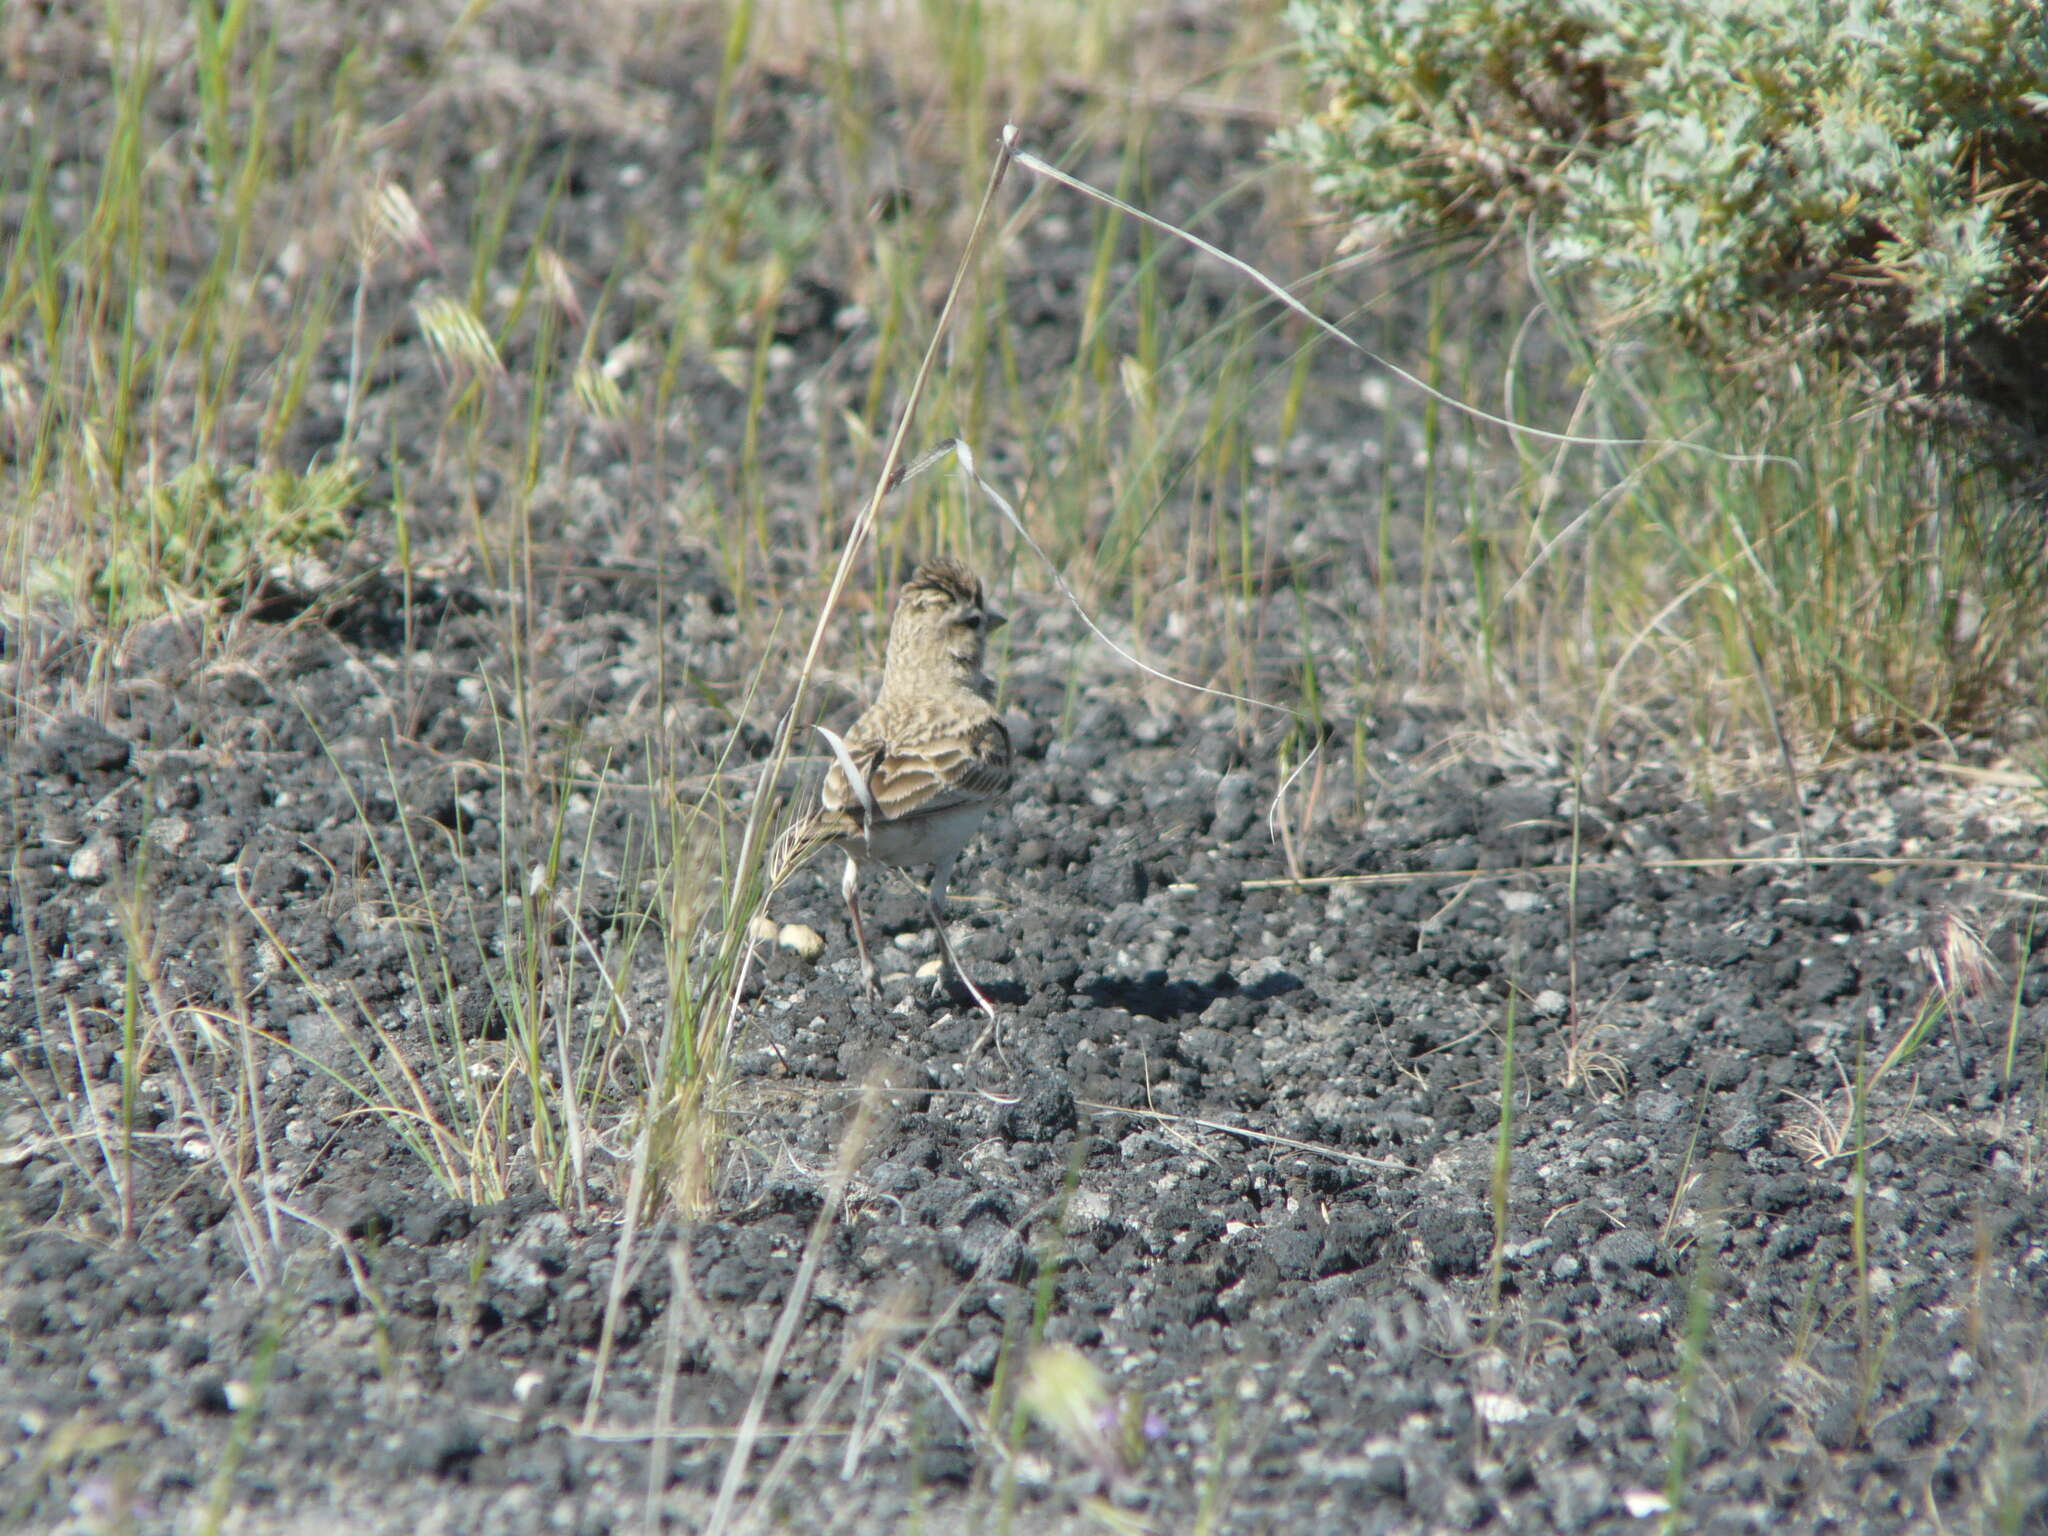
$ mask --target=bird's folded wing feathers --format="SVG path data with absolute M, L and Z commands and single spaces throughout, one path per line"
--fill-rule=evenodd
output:
M 963 732 L 942 732 L 914 742 L 879 740 L 849 742 L 850 755 L 866 777 L 868 791 L 884 823 L 937 814 L 958 805 L 995 798 L 1007 791 L 1012 777 L 1009 735 L 999 719 L 987 718 Z M 862 813 L 861 799 L 847 782 L 842 766 L 835 764 L 825 779 L 821 799 L 823 812 L 846 817 L 857 826 Z
M 884 823 L 914 820 L 942 813 L 959 805 L 989 801 L 1007 793 L 1012 775 L 1010 739 L 1000 720 L 990 716 L 957 729 L 938 731 L 910 741 L 867 734 L 857 725 L 842 744 L 853 765 L 865 778 L 872 803 Z M 770 863 L 772 882 L 779 884 L 820 849 L 863 833 L 867 814 L 864 802 L 849 783 L 842 763 L 835 760 L 823 782 L 817 807 L 786 830 L 773 851 Z

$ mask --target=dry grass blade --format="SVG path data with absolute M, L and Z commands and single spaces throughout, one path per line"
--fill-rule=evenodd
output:
M 672 1439 L 675 1389 L 679 1371 L 684 1307 L 681 1299 L 690 1292 L 684 1245 L 680 1237 L 670 1251 L 671 1282 L 669 1308 L 663 1335 L 662 1356 L 652 1438 L 649 1451 L 643 1502 L 642 1528 L 650 1536 L 656 1536 L 660 1528 L 659 1496 L 668 1473 L 669 1459 L 665 1449 Z
M 797 1458 L 805 1444 L 828 1434 L 845 1436 L 849 1456 L 858 1434 L 858 1425 L 833 1430 L 824 1423 L 825 1415 L 852 1379 L 856 1369 L 871 1367 L 895 1320 L 886 1315 L 868 1319 L 845 1348 L 828 1379 L 813 1390 L 801 1421 L 783 1434 L 783 1447 L 760 1482 L 743 1529 L 757 1528 L 762 1512 L 770 1507 L 776 1494 L 796 1468 Z
M 2013 861 L 1943 856 L 1819 856 L 1749 854 L 1607 863 L 1586 863 L 1577 867 L 1582 871 L 1618 875 L 1672 869 L 1738 869 L 1750 867 L 1836 867 L 1885 869 L 1908 868 L 2048 874 L 2048 862 Z M 1382 872 L 1323 876 L 1249 879 L 1242 882 L 1245 890 L 1348 885 L 1396 885 L 1443 880 L 1496 881 L 1522 876 L 1562 876 L 1571 874 L 1571 864 L 1541 864 L 1509 868 Z M 2016 899 L 2036 899 L 2031 892 L 2007 892 Z
M 763 783 L 778 784 L 789 760 L 793 738 L 826 637 L 861 548 L 871 536 L 884 499 L 894 485 L 910 429 L 964 286 L 993 204 L 1011 161 L 1007 137 L 997 158 L 926 349 L 900 411 L 870 497 L 850 528 L 793 687 Z M 761 861 L 771 796 L 758 796 L 748 823 L 740 860 L 741 871 L 754 871 Z
M 824 739 L 861 808 L 865 824 L 872 827 L 882 820 L 882 815 L 875 801 L 868 775 L 856 764 L 843 738 L 822 724 L 815 724 L 814 728 Z
M 615 425 L 625 420 L 627 413 L 625 397 L 617 382 L 598 364 L 586 361 L 578 364 L 572 374 L 572 390 L 580 409 L 595 421 L 608 426 Z
M 1394 1160 L 1374 1158 L 1339 1148 L 1206 1118 L 1076 1098 L 1075 1104 L 1092 1112 L 1121 1115 L 1167 1125 L 1184 1126 L 1220 1133 L 1261 1144 L 1279 1147 L 1351 1165 L 1404 1173 L 1415 1172 L 1411 1166 Z
M 630 1166 L 623 1216 L 614 1256 L 612 1276 L 579 1432 L 586 1435 L 593 1432 L 616 1340 L 619 1316 L 632 1278 L 634 1245 L 639 1229 L 639 1216 L 646 1202 L 656 1115 L 651 1105 L 644 1110 Z
M 705 1528 L 705 1536 L 719 1536 L 727 1530 L 773 1385 L 779 1379 L 786 1353 L 807 1307 L 823 1256 L 825 1241 L 836 1221 L 848 1186 L 870 1139 L 877 1113 L 880 1096 L 871 1087 L 863 1091 L 860 1107 L 843 1141 L 839 1158 L 825 1189 L 819 1212 L 813 1223 L 796 1274 L 761 1363 L 756 1382 L 726 1464 L 713 1513 Z
M 422 331 L 438 356 L 460 376 L 502 376 L 505 370 L 496 345 L 479 316 L 467 304 L 443 294 L 416 302 L 415 312 Z
M 908 482 L 950 454 L 956 458 L 964 478 L 990 501 L 1041 562 L 1064 599 L 1090 632 L 1120 659 L 1157 680 L 1201 694 L 1284 715 L 1300 723 L 1308 717 L 1287 706 L 1200 684 L 1154 667 L 1119 644 L 1100 627 L 1066 579 L 1064 572 L 1032 535 L 1010 501 L 980 476 L 971 446 L 962 439 L 950 439 L 918 459 L 896 478 Z
M 1311 725 L 1310 717 L 1293 707 L 1194 682 L 1156 668 L 1115 641 L 1096 622 L 1057 564 L 1025 525 L 1012 503 L 979 474 L 972 447 L 960 438 L 946 441 L 900 472 L 897 481 L 911 480 L 950 454 L 955 457 L 964 478 L 993 504 L 1049 573 L 1058 591 L 1089 631 L 1117 657 L 1147 675 L 1175 687 L 1281 715 L 1303 727 Z M 1300 763 L 1292 769 L 1277 790 L 1268 808 L 1268 834 L 1283 845 L 1290 873 L 1300 874 L 1295 851 L 1281 814 L 1287 794 L 1301 775 L 1313 765 L 1320 776 L 1324 737 L 1319 737 Z
M 1016 163 L 1032 173 L 1086 195 L 1138 221 L 1182 241 L 1246 277 L 1311 325 L 1433 400 L 1469 418 L 1523 436 L 1560 444 L 1606 448 L 1625 447 L 1669 447 L 1696 452 L 1725 462 L 1755 465 L 1776 463 L 1798 468 L 1791 460 L 1771 455 L 1736 454 L 1685 440 L 1591 437 L 1539 428 L 1492 413 L 1449 394 L 1360 343 L 1299 300 L 1283 286 L 1246 261 L 1165 220 L 1019 149 L 1012 150 Z M 1014 141 L 1015 128 L 1005 128 L 1006 144 Z
M 403 186 L 391 180 L 379 180 L 365 191 L 359 202 L 354 233 L 359 261 L 367 263 L 376 261 L 387 247 L 409 250 L 431 257 L 434 251 L 417 204 Z

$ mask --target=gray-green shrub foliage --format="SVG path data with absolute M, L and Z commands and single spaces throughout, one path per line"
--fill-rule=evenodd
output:
M 1717 359 L 1743 361 L 1787 342 L 1818 342 L 1907 363 L 1923 384 L 1960 361 L 1980 392 L 2014 398 L 2031 393 L 2022 377 L 2048 357 L 2048 5 L 2036 0 L 1297 0 L 1289 8 L 1321 99 L 1313 116 L 1282 135 L 1282 146 L 1310 166 L 1321 194 L 1346 213 L 1404 227 L 1509 232 L 1529 226 L 1552 261 L 1585 275 L 1608 312 L 1661 322 Z

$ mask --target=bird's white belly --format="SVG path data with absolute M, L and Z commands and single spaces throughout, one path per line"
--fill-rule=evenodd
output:
M 850 837 L 842 844 L 856 859 L 871 858 L 899 867 L 939 863 L 954 858 L 974 835 L 987 811 L 985 804 L 967 804 L 926 816 L 875 825 L 867 835 Z

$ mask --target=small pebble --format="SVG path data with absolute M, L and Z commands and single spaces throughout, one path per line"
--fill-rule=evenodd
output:
M 73 881 L 87 885 L 97 885 L 105 882 L 119 863 L 121 855 L 120 844 L 110 835 L 103 833 L 95 835 L 72 855 L 68 864 L 68 873 Z
M 817 931 L 806 925 L 795 923 L 781 925 L 774 938 L 781 948 L 794 954 L 806 962 L 815 961 L 824 949 L 825 941 Z

